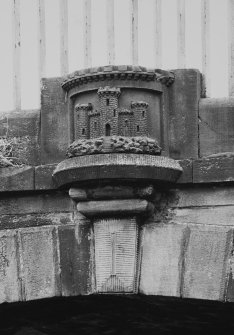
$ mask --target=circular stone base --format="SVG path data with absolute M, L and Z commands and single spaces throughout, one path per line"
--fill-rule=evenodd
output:
M 112 153 L 110 154 L 106 154 L 90 155 L 70 158 L 59 163 L 54 172 L 53 176 L 58 186 L 62 186 L 68 184 L 76 183 L 94 180 L 105 180 L 109 179 L 114 180 L 146 180 L 168 182 L 176 182 L 182 172 L 182 169 L 178 162 L 172 159 L 165 157 L 140 154 L 130 154 Z

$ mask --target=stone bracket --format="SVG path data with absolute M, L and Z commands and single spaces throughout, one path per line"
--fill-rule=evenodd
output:
M 81 202 L 77 204 L 77 209 L 80 213 L 89 218 L 97 216 L 103 216 L 107 215 L 110 216 L 115 215 L 119 215 L 117 216 L 123 215 L 127 216 L 128 215 L 145 214 L 149 215 L 153 213 L 154 209 L 154 205 L 146 200 L 136 199 L 128 199 L 124 200 L 119 200 L 97 201 L 91 201 Z
M 148 185 L 144 187 L 135 187 L 123 185 L 114 185 L 116 186 L 108 185 L 100 187 L 90 188 L 69 188 L 69 195 L 73 200 L 78 202 L 82 201 L 95 200 L 102 200 L 106 199 L 110 200 L 115 199 L 120 199 L 147 198 L 152 197 L 154 193 L 154 185 Z

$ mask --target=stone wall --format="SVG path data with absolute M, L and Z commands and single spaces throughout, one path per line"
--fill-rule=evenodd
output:
M 142 226 L 140 233 L 141 267 L 139 285 L 139 292 L 143 294 L 171 296 L 228 301 L 234 301 L 233 274 L 234 194 L 234 188 L 233 184 L 223 185 L 215 184 L 178 184 L 175 189 L 157 193 L 155 197 L 156 209 L 154 218 Z M 93 231 L 91 225 L 83 216 L 78 214 L 73 202 L 65 190 L 53 190 L 48 182 L 46 189 L 35 192 L 23 190 L 17 194 L 12 192 L 2 193 L 0 200 L 1 215 L 0 222 L 0 289 L 0 302 L 8 301 L 29 300 L 62 295 L 66 296 L 95 293 L 94 272 L 94 249 Z
M 175 70 L 175 83 L 167 89 L 157 81 L 157 90 L 166 97 L 163 104 L 163 114 L 157 113 L 160 102 L 159 97 L 153 102 L 152 92 L 141 93 L 139 100 L 149 101 L 150 108 L 149 119 L 151 126 L 151 133 L 157 137 L 165 155 L 178 159 L 184 171 L 177 184 L 170 190 L 165 187 L 155 195 L 156 210 L 153 217 L 140 227 L 140 242 L 141 268 L 139 280 L 139 293 L 146 294 L 229 301 L 234 301 L 233 266 L 234 196 L 234 168 L 233 139 L 234 125 L 232 121 L 233 99 L 200 99 L 201 85 L 199 72 L 195 70 Z M 67 96 L 60 86 L 64 78 L 43 79 L 41 110 L 2 113 L 0 120 L 0 137 L 13 139 L 19 156 L 24 160 L 25 166 L 0 168 L 0 302 L 38 299 L 51 296 L 89 294 L 95 292 L 94 269 L 94 240 L 92 227 L 83 216 L 77 212 L 75 204 L 68 194 L 68 189 L 58 189 L 51 176 L 57 164 L 64 159 L 67 148 L 72 141 L 72 132 L 69 122 L 69 109 Z M 129 89 L 136 96 L 137 81 L 133 81 L 135 86 L 127 89 L 123 101 L 130 102 L 126 99 Z M 142 86 L 151 87 L 152 82 L 143 82 Z M 94 90 L 96 83 L 90 83 L 90 89 Z
M 154 222 L 144 226 L 142 230 L 142 263 L 140 287 L 140 292 L 145 294 L 174 296 L 192 298 L 227 301 L 233 301 L 233 281 L 232 277 L 233 267 L 233 232 L 234 206 L 233 199 L 234 186 L 192 185 L 171 190 L 168 194 L 160 194 L 159 209 Z

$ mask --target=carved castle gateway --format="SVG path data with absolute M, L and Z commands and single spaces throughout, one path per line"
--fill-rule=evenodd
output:
M 77 104 L 75 107 L 75 139 L 85 139 L 96 138 L 102 136 L 112 136 L 116 135 L 123 136 L 147 136 L 148 129 L 147 120 L 148 103 L 143 101 L 133 101 L 129 109 L 119 107 L 119 97 L 121 93 L 120 88 L 108 87 L 99 88 L 97 93 L 99 98 L 99 109 L 94 111 L 92 103 L 82 104 Z

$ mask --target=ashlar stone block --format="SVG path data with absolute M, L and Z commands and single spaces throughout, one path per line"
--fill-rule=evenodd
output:
M 16 232 L 11 230 L 0 231 L 0 303 L 17 301 L 21 300 L 19 275 L 18 268 L 17 245 L 17 239 Z
M 51 227 L 41 227 L 39 228 L 35 228 L 23 229 L 19 231 L 20 241 L 21 271 L 21 274 L 23 279 L 24 299 L 29 300 L 38 299 L 55 296 L 60 293 L 59 280 L 59 273 L 57 253 L 57 240 L 55 228 Z
M 154 223 L 144 226 L 142 233 L 142 240 L 141 249 L 142 254 L 140 282 L 139 292 L 143 294 L 152 295 L 177 296 L 180 296 L 181 276 L 183 261 L 183 254 L 189 234 L 189 232 L 185 225 L 167 225 L 159 226 Z
M 232 243 L 232 230 L 228 227 L 208 227 L 199 225 L 198 227 L 194 227 L 191 229 L 190 238 L 187 251 L 186 253 L 183 292 L 183 297 L 190 298 L 194 298 L 212 300 L 224 300 L 225 288 L 228 268 L 227 265 L 230 254 L 230 251 Z

